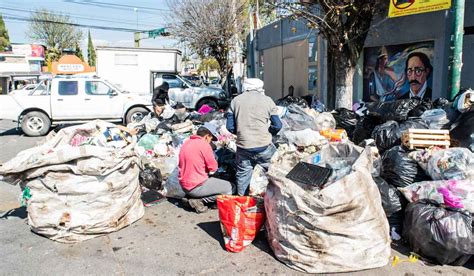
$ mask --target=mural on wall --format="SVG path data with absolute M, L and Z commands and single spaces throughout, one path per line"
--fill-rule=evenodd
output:
M 418 97 L 424 99 L 431 99 L 432 95 L 432 77 L 433 69 L 432 64 L 434 49 L 434 41 L 417 43 L 364 48 L 364 101 L 388 101 Z

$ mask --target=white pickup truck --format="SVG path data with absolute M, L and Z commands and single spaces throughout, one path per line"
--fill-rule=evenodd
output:
M 145 97 L 135 94 L 123 92 L 107 81 L 96 77 L 57 77 L 40 84 L 37 89 L 44 89 L 45 82 L 48 88 L 46 93 L 35 93 L 35 89 L 29 93 L 17 93 L 6 95 L 0 95 L 0 119 L 16 121 L 26 135 L 33 136 L 41 136 L 47 134 L 52 125 L 71 123 L 79 123 L 91 120 L 100 119 L 111 122 L 126 123 L 139 120 L 152 110 L 151 95 Z

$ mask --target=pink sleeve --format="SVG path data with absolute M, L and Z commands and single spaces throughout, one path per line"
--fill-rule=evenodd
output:
M 214 156 L 214 154 L 210 145 L 208 144 L 207 143 L 205 147 L 203 147 L 202 155 L 203 153 L 204 160 L 206 167 L 209 172 L 216 172 L 218 168 L 218 164 Z

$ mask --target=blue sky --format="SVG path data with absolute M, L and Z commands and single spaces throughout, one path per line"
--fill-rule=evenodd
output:
M 159 28 L 165 26 L 170 15 L 166 0 L 145 1 L 101 0 L 38 0 L 34 1 L 16 0 L 0 0 L 0 13 L 4 16 L 4 20 L 12 43 L 29 43 L 33 42 L 26 37 L 25 32 L 28 26 L 28 22 L 18 21 L 6 18 L 9 16 L 14 17 L 29 17 L 30 11 L 41 8 L 45 8 L 52 11 L 69 15 L 74 22 L 79 24 L 112 27 L 117 27 L 131 29 L 137 29 L 137 17 L 138 19 L 138 30 L 147 30 Z M 90 29 L 93 40 L 95 45 L 122 46 L 133 46 L 133 32 L 128 32 Z M 159 37 L 155 39 L 141 40 L 141 47 L 177 47 L 176 41 L 168 38 Z M 86 45 L 88 28 L 82 28 L 84 35 L 82 46 L 84 50 Z

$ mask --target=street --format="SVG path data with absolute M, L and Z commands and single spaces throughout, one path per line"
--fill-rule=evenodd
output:
M 20 206 L 19 199 L 20 189 L 0 181 L 0 236 L 1 250 L 0 275 L 108 275 L 112 274 L 125 275 L 142 275 L 163 274 L 167 275 L 202 274 L 221 274 L 226 273 L 250 275 L 263 274 L 286 274 L 295 275 L 302 274 L 289 268 L 275 259 L 262 232 L 250 246 L 240 253 L 228 253 L 224 248 L 217 210 L 212 210 L 201 215 L 183 209 L 173 200 L 163 201 L 154 206 L 146 208 L 145 215 L 141 220 L 117 232 L 77 244 L 63 244 L 52 241 L 31 232 L 27 223 L 27 216 L 25 208 Z M 426 264 L 420 261 L 413 263 L 403 262 L 394 267 L 390 264 L 382 268 L 352 273 L 349 275 L 470 275 L 474 265 L 472 261 L 462 267 L 443 266 Z M 45 138 L 25 137 L 21 131 L 14 130 L 16 124 L 0 119 L 0 164 L 6 162 L 22 150 L 33 146 Z M 403 260 L 407 259 L 409 253 L 405 247 L 396 247 L 392 245 L 392 255 L 397 255 Z

